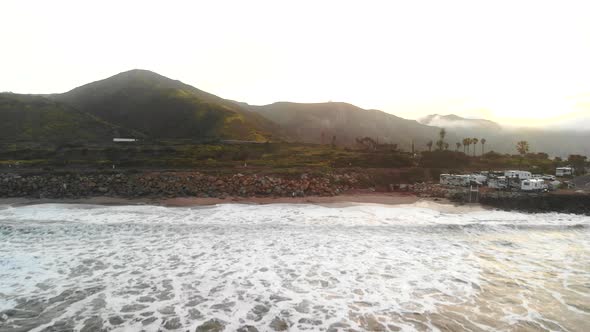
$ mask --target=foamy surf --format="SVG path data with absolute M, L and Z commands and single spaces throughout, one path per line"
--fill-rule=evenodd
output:
M 119 331 L 193 330 L 205 326 L 223 328 L 228 331 L 255 327 L 259 330 L 432 330 L 500 330 L 537 329 L 581 331 L 590 317 L 590 217 L 558 214 L 527 214 L 484 210 L 462 211 L 421 202 L 407 206 L 354 205 L 343 207 L 280 204 L 266 205 L 229 204 L 195 208 L 171 208 L 152 206 L 104 206 L 51 204 L 0 209 L 0 331 L 41 330 L 52 326 L 82 330 L 109 329 Z

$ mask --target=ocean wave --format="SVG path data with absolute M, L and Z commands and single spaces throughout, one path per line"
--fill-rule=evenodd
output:
M 228 332 L 252 325 L 262 331 L 279 329 L 304 330 L 354 329 L 359 330 L 500 330 L 519 329 L 578 330 L 587 323 L 590 273 L 590 237 L 588 217 L 558 214 L 528 214 L 497 211 L 473 211 L 465 213 L 450 213 L 422 206 L 357 205 L 345 207 L 329 207 L 314 205 L 250 205 L 230 204 L 199 208 L 170 208 L 154 206 L 89 206 L 52 204 L 16 207 L 0 210 L 0 307 L 3 332 L 29 328 L 40 331 L 51 326 L 64 329 L 109 329 L 115 331 L 195 330 L 199 326 L 224 326 Z

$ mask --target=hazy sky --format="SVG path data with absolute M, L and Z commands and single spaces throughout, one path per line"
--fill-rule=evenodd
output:
M 40 93 L 63 92 L 82 84 L 134 68 L 148 69 L 226 98 L 257 104 L 285 101 L 310 102 L 345 101 L 367 108 L 375 108 L 409 118 L 417 118 L 430 113 L 452 113 L 472 117 L 483 117 L 515 124 L 542 123 L 557 117 L 575 124 L 574 116 L 590 116 L 590 1 L 478 1 L 474 0 L 458 1 L 276 1 L 51 1 L 3 0 L 0 4 L 0 91 Z

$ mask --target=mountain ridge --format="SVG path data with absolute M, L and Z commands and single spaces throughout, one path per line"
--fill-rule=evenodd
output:
M 581 142 L 590 141 L 590 132 L 552 131 L 504 127 L 492 121 L 483 119 L 467 119 L 454 114 L 446 115 L 432 114 L 417 121 L 402 118 L 390 113 L 372 109 L 364 109 L 346 102 L 300 103 L 284 101 L 258 106 L 222 98 L 177 80 L 171 79 L 148 70 L 134 69 L 77 87 L 65 93 L 42 95 L 20 95 L 20 104 L 13 101 L 4 103 L 4 111 L 0 113 L 0 119 L 5 125 L 3 140 L 72 140 L 107 141 L 120 134 L 155 140 L 180 139 L 203 141 L 235 140 L 265 142 L 270 140 L 345 145 L 350 146 L 355 144 L 357 138 L 370 137 L 381 143 L 393 143 L 406 150 L 425 150 L 427 142 L 438 140 L 440 129 L 445 128 L 447 132 L 446 140 L 452 150 L 465 137 L 486 138 L 486 151 L 494 150 L 501 153 L 515 153 L 515 143 L 520 140 L 529 140 L 532 151 L 543 151 L 551 155 L 566 156 L 570 153 L 590 154 L 590 146 L 585 146 Z M 33 114 L 36 122 L 26 122 L 27 114 Z M 82 132 L 71 126 L 75 123 L 81 123 Z M 60 116 L 65 118 L 61 131 L 59 122 Z M 20 128 L 29 134 L 19 135 Z
M 83 85 L 61 94 L 53 94 L 51 98 L 71 105 L 83 111 L 114 123 L 139 131 L 152 138 L 159 139 L 189 138 L 194 139 L 238 139 L 258 141 L 268 140 L 273 134 L 275 125 L 263 117 L 243 109 L 238 105 L 219 97 L 179 81 L 171 79 L 148 70 L 134 69 L 100 80 Z
M 249 109 L 262 115 L 289 131 L 289 135 L 296 138 L 300 141 L 310 143 L 330 143 L 334 135 L 336 144 L 350 145 L 355 143 L 357 137 L 370 137 L 384 143 L 393 143 L 409 150 L 412 144 L 424 144 L 432 137 L 438 135 L 439 128 L 423 125 L 414 120 L 409 120 L 378 110 L 364 109 L 349 103 L 341 102 L 307 103 L 276 102 L 271 104 L 258 106 L 246 104 Z

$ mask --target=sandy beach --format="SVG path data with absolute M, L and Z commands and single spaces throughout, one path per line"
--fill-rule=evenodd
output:
M 411 193 L 380 193 L 372 192 L 357 191 L 336 196 L 280 197 L 235 197 L 231 196 L 223 198 L 204 197 L 184 197 L 162 198 L 145 197 L 137 198 L 130 198 L 103 196 L 91 197 L 86 198 L 58 199 L 44 198 L 40 199 L 23 197 L 24 198 L 0 198 L 0 205 L 15 205 L 48 204 L 52 203 L 75 204 L 118 205 L 158 205 L 176 207 L 181 207 L 235 203 L 244 204 L 324 204 L 351 203 L 395 204 L 411 204 L 416 202 L 421 199 Z
M 418 207 L 431 209 L 446 213 L 463 213 L 485 209 L 487 208 L 479 204 L 469 204 L 459 205 L 446 199 L 436 198 L 421 198 L 411 193 L 400 193 L 355 191 L 336 196 L 280 197 L 237 197 L 215 198 L 187 197 L 163 198 L 137 198 L 131 199 L 107 196 L 71 199 L 45 199 L 23 198 L 0 198 L 0 205 L 19 206 L 41 204 L 74 204 L 123 206 L 124 205 L 150 205 L 172 207 L 208 206 L 222 204 L 258 204 L 262 205 L 273 204 L 312 204 L 337 208 L 364 204 L 389 205 Z

